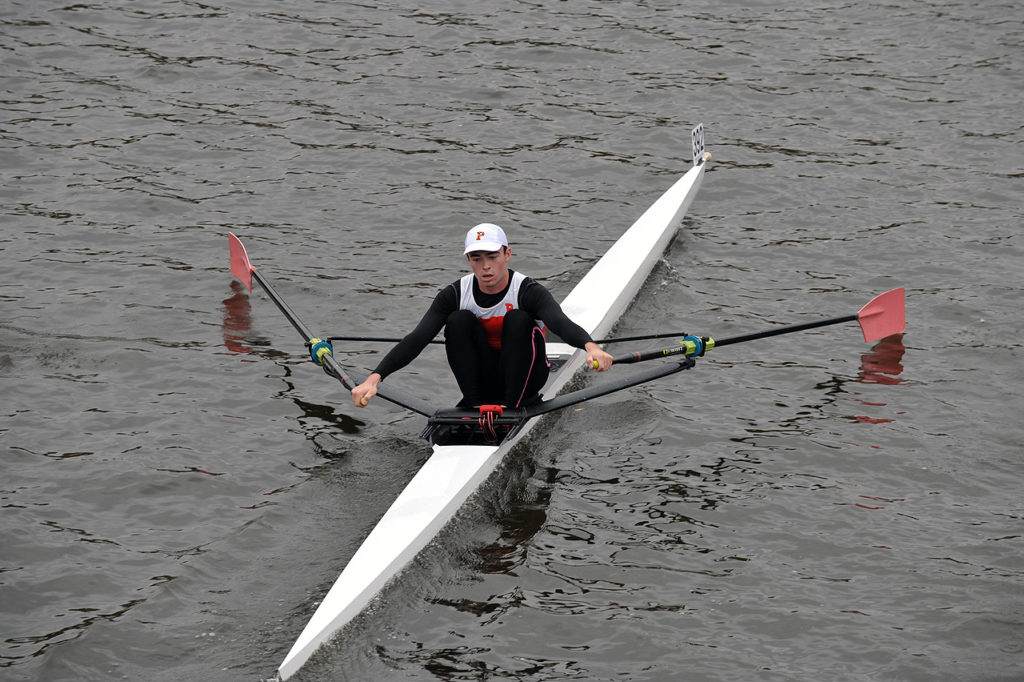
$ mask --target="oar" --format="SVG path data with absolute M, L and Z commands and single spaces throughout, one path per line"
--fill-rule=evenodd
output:
M 674 333 L 661 333 L 637 336 L 613 338 L 595 341 L 600 344 L 605 344 L 627 342 L 665 338 L 675 338 L 687 336 L 687 332 L 678 332 Z M 341 341 L 350 342 L 374 342 L 397 343 L 403 340 L 397 337 L 365 336 L 347 336 L 343 335 L 333 336 L 326 337 L 329 342 Z M 443 344 L 446 342 L 442 339 L 433 339 L 428 343 L 435 344 Z
M 354 342 L 378 342 L 397 343 L 403 340 L 401 338 L 393 337 L 363 336 L 330 336 L 326 339 L 331 342 L 339 341 Z M 437 344 L 444 344 L 444 339 L 433 339 L 428 343 Z
M 232 274 L 240 280 L 251 293 L 254 278 L 311 348 L 311 358 L 315 353 L 316 361 L 322 365 L 325 372 L 339 380 L 347 389 L 352 390 L 357 385 L 346 369 L 334 358 L 329 345 L 313 335 L 281 297 L 251 263 L 241 242 L 234 234 L 229 233 L 229 242 Z M 390 402 L 428 417 L 436 411 L 431 405 L 415 397 L 381 386 L 377 394 Z
M 689 356 L 702 355 L 713 348 L 821 327 L 855 321 L 860 324 L 865 342 L 872 342 L 905 331 L 905 292 L 903 288 L 897 288 L 876 296 L 855 314 L 848 315 L 781 327 L 719 340 L 703 337 L 688 336 L 678 345 L 672 347 L 632 353 L 614 358 L 614 364 L 633 363 L 680 354 Z

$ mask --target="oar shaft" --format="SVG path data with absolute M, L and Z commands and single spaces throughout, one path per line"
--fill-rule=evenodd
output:
M 312 333 L 304 324 L 271 285 L 268 280 L 261 275 L 258 270 L 253 269 L 252 275 L 288 320 L 304 339 L 308 341 L 314 337 Z M 331 354 L 324 354 L 323 361 L 326 371 L 340 381 L 347 389 L 352 390 L 356 384 L 344 369 Z
M 311 331 L 306 327 L 278 293 L 274 289 L 271 285 L 268 280 L 263 277 L 258 270 L 252 269 L 252 277 L 257 281 L 288 320 L 304 339 L 308 340 L 314 337 Z
M 775 328 L 764 331 L 731 337 L 724 339 L 715 339 L 714 344 L 716 348 L 721 346 L 754 340 L 821 327 L 855 321 L 859 318 L 857 314 L 853 314 L 844 316 Z
M 403 340 L 401 338 L 393 337 L 363 336 L 330 336 L 326 339 L 331 342 L 340 341 L 353 342 L 374 342 L 397 343 Z M 433 339 L 428 343 L 435 344 L 444 344 L 444 339 Z
M 672 332 L 670 333 L 662 333 L 641 335 L 637 336 L 621 337 L 612 338 L 608 339 L 596 340 L 597 344 L 605 344 L 629 342 L 667 338 L 678 338 L 687 336 L 688 332 Z
M 629 364 L 668 357 L 673 355 L 684 354 L 689 350 L 684 345 L 679 345 L 674 347 L 635 352 L 613 357 L 613 365 L 620 364 Z
M 703 348 L 697 348 L 689 337 L 676 346 L 631 353 L 613 358 L 613 364 L 626 364 L 646 361 L 680 354 L 693 355 L 702 355 L 704 348 L 708 350 L 726 345 L 761 339 L 779 335 L 858 320 L 858 314 L 844 316 L 780 327 L 764 331 L 721 339 L 703 339 Z
M 666 338 L 676 338 L 686 336 L 686 332 L 675 332 L 671 333 L 663 333 L 595 340 L 600 344 L 606 344 L 628 342 Z M 343 336 L 330 336 L 326 339 L 332 342 L 338 341 L 355 342 L 372 342 L 395 343 L 402 341 L 402 338 L 394 337 L 372 336 Z M 430 344 L 443 344 L 446 342 L 442 339 L 431 339 Z

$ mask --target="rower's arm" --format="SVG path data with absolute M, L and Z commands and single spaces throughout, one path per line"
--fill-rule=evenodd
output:
M 531 283 L 521 291 L 521 301 L 523 308 L 537 319 L 541 321 L 564 341 L 575 348 L 586 348 L 586 344 L 594 342 L 591 336 L 581 327 L 566 316 L 561 307 L 547 288 L 534 280 L 527 280 Z

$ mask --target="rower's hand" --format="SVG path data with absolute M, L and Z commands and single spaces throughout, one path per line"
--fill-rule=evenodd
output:
M 613 361 L 613 356 L 606 352 L 593 342 L 588 342 L 585 347 L 588 352 L 586 361 L 588 366 L 598 372 L 605 371 L 611 368 Z
M 377 386 L 383 377 L 376 373 L 372 373 L 364 382 L 352 389 L 351 395 L 354 405 L 361 408 L 366 406 L 377 393 Z

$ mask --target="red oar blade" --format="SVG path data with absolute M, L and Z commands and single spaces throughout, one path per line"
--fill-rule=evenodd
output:
M 231 270 L 232 274 L 240 280 L 247 288 L 251 293 L 252 289 L 252 271 L 256 269 L 250 262 L 245 249 L 241 242 L 233 233 L 229 233 L 229 239 Z
M 858 321 L 862 329 L 863 335 L 866 342 L 872 342 L 894 334 L 900 333 L 905 330 L 905 290 L 901 287 L 884 293 L 877 296 L 858 311 Z

